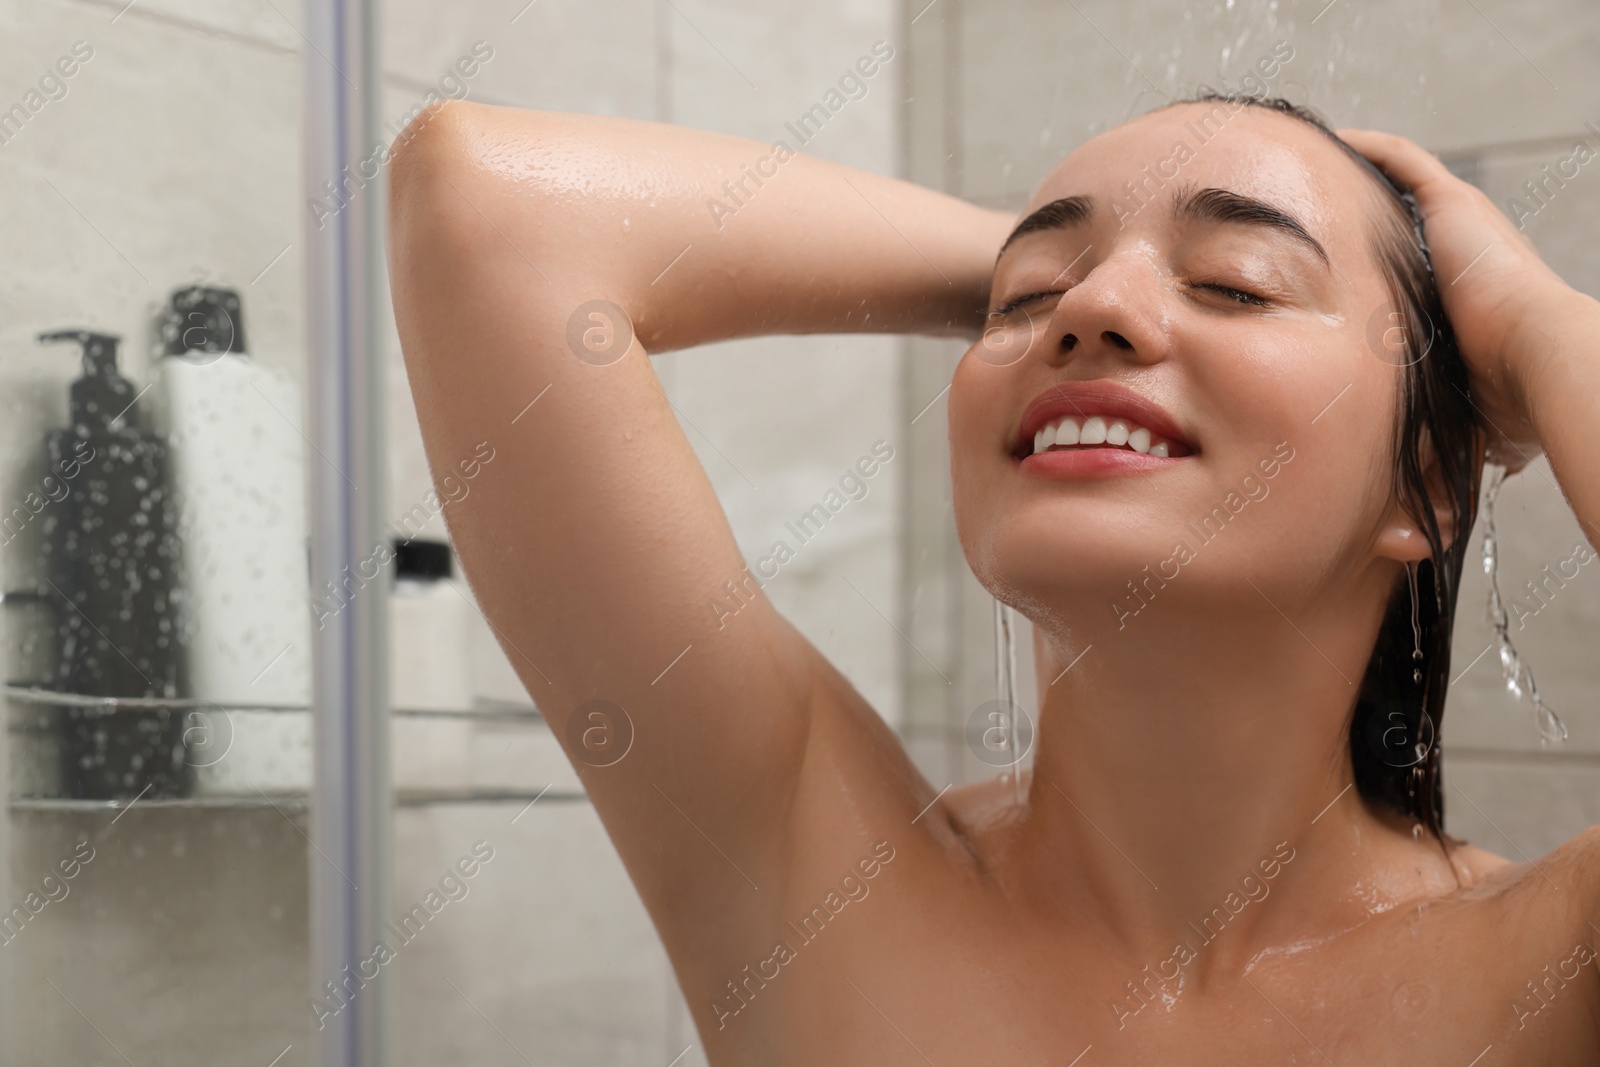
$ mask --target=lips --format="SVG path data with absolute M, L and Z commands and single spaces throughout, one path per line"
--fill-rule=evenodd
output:
M 1124 387 L 1105 381 L 1060 382 L 1034 398 L 1025 409 L 1018 425 L 1009 442 L 1010 453 L 1019 460 L 1032 453 L 1034 439 L 1039 430 L 1065 417 L 1085 418 L 1098 415 L 1108 422 L 1119 419 L 1148 429 L 1153 434 L 1172 443 L 1172 457 L 1194 454 L 1197 450 L 1193 441 L 1177 424 L 1174 418 L 1160 406 Z

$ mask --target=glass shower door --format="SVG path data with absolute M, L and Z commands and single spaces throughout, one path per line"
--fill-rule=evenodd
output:
M 45 2 L 6 5 L 0 114 L 0 210 L 7 239 L 0 481 L 0 563 L 6 627 L 4 809 L 0 814 L 0 1012 L 0 1063 L 311 1063 L 309 863 L 313 731 L 308 490 L 319 457 L 308 413 L 305 210 L 302 189 L 302 13 L 297 5 Z

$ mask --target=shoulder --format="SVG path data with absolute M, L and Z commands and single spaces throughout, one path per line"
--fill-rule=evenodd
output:
M 1551 851 L 1534 865 L 1569 902 L 1578 926 L 1584 929 L 1591 921 L 1600 924 L 1600 824 L 1588 828 Z M 1600 933 L 1590 930 L 1595 936 L 1600 937 Z
M 1579 834 L 1552 853 L 1552 858 L 1560 854 L 1560 865 L 1569 870 L 1576 889 L 1577 906 L 1581 909 L 1581 926 L 1600 941 L 1600 891 L 1600 823 Z
M 1600 823 L 1579 833 L 1539 858 L 1534 858 L 1513 847 L 1513 858 L 1446 834 L 1449 856 L 1464 889 L 1505 887 L 1524 882 L 1538 882 L 1589 913 L 1600 905 Z
M 1576 835 L 1547 855 L 1540 863 L 1547 875 L 1563 891 L 1557 895 L 1566 898 L 1559 912 L 1568 935 L 1565 941 L 1577 963 L 1589 963 L 1600 957 L 1600 823 Z M 1585 966 L 1591 1008 L 1588 1033 L 1596 1046 L 1600 1046 L 1600 974 Z
M 1587 829 L 1537 859 L 1519 856 L 1520 863 L 1461 841 L 1450 853 L 1464 884 L 1465 896 L 1499 896 L 1515 903 L 1517 917 L 1552 933 L 1561 931 L 1600 950 L 1600 824 Z

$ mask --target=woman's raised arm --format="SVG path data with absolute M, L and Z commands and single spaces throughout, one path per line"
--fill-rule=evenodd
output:
M 751 887 L 784 862 L 797 780 L 820 732 L 834 739 L 843 720 L 877 751 L 888 732 L 857 696 L 852 708 L 815 650 L 755 589 L 718 501 L 660 388 L 647 353 L 744 335 L 863 330 L 976 334 L 1007 217 L 904 183 L 738 138 L 631 120 L 540 112 L 455 102 L 421 116 L 397 143 L 393 162 L 389 262 L 397 323 L 431 468 L 436 478 L 491 449 L 467 496 L 449 506 L 447 520 L 467 576 L 503 648 L 568 753 L 658 924 L 675 907 L 702 932 L 725 925 L 752 901 Z M 732 583 L 750 603 L 730 618 L 710 606 Z
M 1380 167 L 1415 191 L 1445 308 L 1469 369 L 1475 409 L 1489 426 L 1490 457 L 1517 471 L 1543 451 L 1592 549 L 1600 549 L 1600 460 L 1590 437 L 1600 409 L 1600 301 L 1567 285 L 1540 257 L 1533 245 L 1481 191 L 1451 174 L 1438 158 L 1404 137 L 1367 130 L 1339 130 L 1341 136 Z M 1600 827 L 1598 823 L 1555 851 L 1543 863 L 1563 888 L 1572 883 L 1577 892 L 1559 897 L 1569 908 L 1571 928 L 1584 941 L 1600 931 Z
M 1489 457 L 1515 472 L 1543 452 L 1591 545 L 1600 550 L 1600 457 L 1588 439 L 1600 407 L 1600 301 L 1571 287 L 1542 260 L 1532 242 L 1478 189 L 1450 173 L 1437 157 L 1405 137 L 1371 130 L 1344 129 L 1337 132 L 1362 154 L 1415 192 L 1441 288 L 1441 297 L 1470 373 L 1474 406 L 1489 430 Z

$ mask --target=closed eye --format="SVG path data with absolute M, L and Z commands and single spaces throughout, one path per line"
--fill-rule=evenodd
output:
M 1048 297 L 1061 295 L 1066 291 L 1059 289 L 1032 292 L 1019 296 L 1000 307 L 988 312 L 989 317 L 1000 317 L 1017 310 L 1026 304 L 1036 300 Z
M 1195 283 L 1191 288 L 1217 292 L 1233 302 L 1241 305 L 1267 307 L 1272 306 L 1272 301 L 1254 293 L 1218 283 Z M 1054 289 L 1029 293 L 1016 297 L 1000 307 L 988 312 L 989 318 L 1002 317 L 1021 308 L 1029 303 L 1043 298 L 1062 295 L 1066 290 Z
M 1236 303 L 1254 306 L 1271 306 L 1271 301 L 1256 294 L 1218 283 L 1196 283 L 1192 288 L 1208 290 L 1219 293 Z

